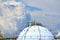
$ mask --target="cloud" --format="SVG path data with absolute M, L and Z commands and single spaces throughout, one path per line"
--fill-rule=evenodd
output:
M 6 33 L 9 33 L 9 34 L 11 33 L 12 34 L 13 32 L 16 32 L 18 30 L 18 27 L 16 26 L 17 24 L 16 23 L 18 22 L 16 20 L 19 20 L 20 19 L 20 20 L 23 20 L 25 18 L 22 12 L 23 11 L 23 7 L 22 7 L 18 4 L 15 5 L 15 4 L 11 4 L 11 5 L 16 6 L 13 10 L 10 10 L 10 8 L 8 8 L 8 6 L 6 6 L 6 5 L 10 5 L 10 4 L 9 4 L 6 2 L 6 4 L 4 4 L 4 2 L 2 3 L 3 6 L 0 7 L 2 9 L 0 9 L 1 12 L 0 15 L 2 15 L 2 16 L 0 16 L 0 30 Z M 16 5 L 18 5 L 18 7 Z M 5 6 L 4 6 L 5 5 Z M 21 8 L 20 7 L 21 7 Z
M 12 34 L 15 35 L 16 35 L 16 31 L 17 32 L 24 29 L 26 24 L 27 24 L 27 21 L 28 23 L 31 19 L 31 17 L 29 13 L 26 13 L 26 12 L 25 8 L 24 10 L 25 6 L 23 3 L 19 2 L 13 2 L 9 1 L 11 2 L 1 2 L 0 6 L 1 4 L 1 7 L 0 7 L 2 11 L 1 11 L 3 15 L 4 16 L 0 16 L 0 30 L 4 33 L 8 35 L 11 35 L 9 34 L 13 35 Z M 15 3 L 15 4 L 14 5 L 14 3 Z M 14 30 L 13 31 L 13 29 L 14 29 Z

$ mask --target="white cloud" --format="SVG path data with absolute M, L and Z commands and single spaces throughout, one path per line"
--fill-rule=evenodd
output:
M 18 30 L 18 27 L 15 25 L 17 25 L 15 19 L 24 19 L 25 18 L 22 12 L 23 12 L 23 8 L 24 8 L 23 4 L 21 3 L 16 4 L 18 2 L 15 2 L 15 4 L 10 4 L 10 3 L 8 4 L 7 2 L 6 5 L 3 1 L 0 5 L 1 7 L 0 6 L 1 10 L 2 8 L 3 16 L 0 16 L 0 30 L 6 33 L 12 33 Z M 9 9 L 7 5 L 12 5 L 16 6 L 13 10 Z M 14 2 L 10 2 L 12 3 Z M 1 6 L 2 4 L 3 6 Z M 4 6 L 4 5 L 5 5 L 6 6 Z

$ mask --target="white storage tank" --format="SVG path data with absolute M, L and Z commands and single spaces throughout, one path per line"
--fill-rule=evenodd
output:
M 36 25 L 36 23 L 33 25 L 31 25 L 31 24 L 20 33 L 17 39 L 18 40 L 54 40 L 54 37 L 50 31 L 46 28 L 39 25 Z

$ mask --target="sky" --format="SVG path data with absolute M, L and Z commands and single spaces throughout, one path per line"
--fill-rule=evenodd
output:
M 60 25 L 60 18 L 59 17 L 60 17 L 60 0 L 26 0 L 28 4 L 27 5 L 31 5 L 31 6 L 34 6 L 43 9 L 41 11 L 35 11 L 35 12 L 33 12 L 31 14 L 32 15 L 32 20 L 35 20 L 35 21 L 41 22 L 43 25 L 45 25 L 51 28 L 52 30 L 56 30 L 57 27 L 57 25 L 59 26 Z M 60 28 L 58 27 L 58 28 Z
M 23 24 L 23 25 L 26 24 L 28 21 L 36 21 L 36 22 L 41 22 L 43 25 L 47 26 L 48 29 L 52 30 L 52 32 L 56 32 L 60 30 L 60 0 L 16 0 L 17 2 L 22 2 L 22 3 L 20 3 L 20 5 L 19 5 L 19 3 L 16 3 L 16 5 L 18 5 L 17 7 L 15 8 L 15 6 L 11 7 L 8 6 L 8 8 L 4 9 L 3 5 L 2 7 L 0 7 L 0 24 L 3 25 L 3 26 L 0 26 L 1 31 L 3 31 L 6 32 L 7 31 L 7 32 L 13 32 L 14 31 L 14 32 L 20 28 L 20 29 L 24 29 L 24 27 L 23 27 L 22 26 L 20 27 L 20 23 L 22 25 Z M 24 13 L 22 14 L 23 11 L 22 11 L 22 8 L 26 7 L 27 11 L 29 14 L 24 14 Z M 2 5 L 2 2 L 0 2 L 0 6 Z M 3 13 L 2 10 L 4 10 L 4 12 L 5 12 L 4 14 Z M 14 11 L 9 11 L 14 9 Z M 21 9 L 20 6 L 23 6 Z M 7 1 L 7 0 L 3 0 L 3 1 Z M 21 10 L 21 11 L 18 11 L 18 10 Z M 9 26 L 9 25 L 12 25 L 12 26 Z M 15 5 L 13 2 L 12 4 L 14 4 Z M 6 9 L 7 11 L 5 11 Z M 2 15 L 4 15 L 3 17 Z M 14 17 L 13 15 L 15 15 Z M 21 14 L 22 16 L 20 16 Z M 27 18 L 27 16 L 29 17 Z M 6 16 L 7 18 L 5 18 Z M 21 20 L 23 20 L 22 22 Z M 6 26 L 4 27 L 4 25 Z M 7 24 L 8 24 L 8 27 Z M 10 8 L 8 9 L 8 8 Z M 11 9 L 9 10 L 9 9 Z M 16 12 L 14 13 L 14 12 Z M 17 13 L 19 13 L 17 14 Z M 9 20 L 7 21 L 7 20 Z M 5 23 L 7 23 L 5 24 Z M 12 27 L 12 26 L 14 26 Z M 17 28 L 17 27 L 19 27 Z M 11 5 L 10 5 L 11 6 Z M 23 5 L 24 5 L 24 6 Z M 3 7 L 3 8 L 2 7 Z M 13 8 L 13 9 L 12 8 Z M 15 9 L 14 8 L 15 8 Z M 19 8 L 19 9 L 18 8 Z M 18 9 L 18 10 L 17 10 Z M 8 11 L 8 12 L 7 11 Z M 6 12 L 7 12 L 7 13 Z M 6 14 L 5 13 L 6 13 Z M 9 13 L 9 14 L 8 14 Z M 11 14 L 10 13 L 11 13 Z M 8 24 L 9 23 L 9 24 Z M 13 24 L 13 25 L 12 24 Z M 14 29 L 14 30 L 13 29 Z M 7 30 L 8 30 L 8 31 Z M 13 30 L 13 31 L 12 31 Z
M 32 20 L 31 18 L 31 20 L 35 21 L 40 22 L 44 25 L 46 26 L 53 31 L 57 31 L 56 32 L 60 30 L 60 0 L 23 0 L 24 3 L 30 6 L 32 6 L 42 9 L 39 11 L 30 12 Z

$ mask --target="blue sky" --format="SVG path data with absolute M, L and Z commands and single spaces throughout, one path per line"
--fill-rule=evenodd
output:
M 21 0 L 21 1 L 18 0 L 15 0 L 19 2 L 23 2 L 25 6 L 25 5 L 28 6 L 28 8 L 27 9 L 29 9 L 30 14 L 27 15 L 30 15 L 30 17 L 24 20 L 29 20 L 29 21 L 31 20 L 31 21 L 41 22 L 44 25 L 47 26 L 47 28 L 51 29 L 52 31 L 56 31 L 60 29 L 60 0 Z M 35 11 L 32 11 L 33 8 L 32 9 L 30 9 L 31 7 L 36 7 L 34 8 Z M 38 10 L 35 10 L 35 8 L 37 8 Z M 19 23 L 16 25 L 19 26 Z M 1 13 L 3 12 L 1 12 L 0 15 L 2 15 Z M 26 22 L 26 21 L 23 21 L 23 22 Z M 17 20 L 19 22 L 19 20 Z M 29 7 L 30 6 L 30 8 Z M 4 28 L 6 28 L 4 27 Z M 40 10 L 39 10 L 40 9 Z M 0 10 L 1 11 L 1 10 Z M 30 18 L 31 17 L 31 18 Z M 22 27 L 21 27 L 22 28 Z
M 30 0 L 33 2 L 28 1 L 31 6 L 34 6 L 42 9 L 42 11 L 40 11 L 36 12 L 38 13 L 34 12 L 31 14 L 35 14 L 35 18 L 38 17 L 37 21 L 39 19 L 40 20 L 39 16 L 40 18 L 41 16 L 41 20 L 43 20 L 45 23 L 45 25 L 47 21 L 48 23 L 46 24 L 51 26 L 52 24 L 52 26 L 58 23 L 59 21 L 60 23 L 60 18 L 59 20 L 60 14 L 59 15 L 60 11 L 60 2 L 59 4 L 60 1 L 58 0 L 38 0 L 34 1 Z M 37 15 L 36 16 L 36 14 L 37 14 Z M 44 21 L 44 20 L 45 20 L 46 21 Z
M 41 9 L 41 11 L 37 11 L 31 12 L 32 20 L 35 21 L 41 22 L 42 24 L 48 26 L 48 28 L 49 28 L 56 31 L 57 30 L 59 30 L 57 29 L 60 28 L 59 26 L 58 28 L 57 28 L 56 24 L 57 25 L 60 26 L 60 0 L 23 0 L 23 2 L 30 6 L 33 6 Z

